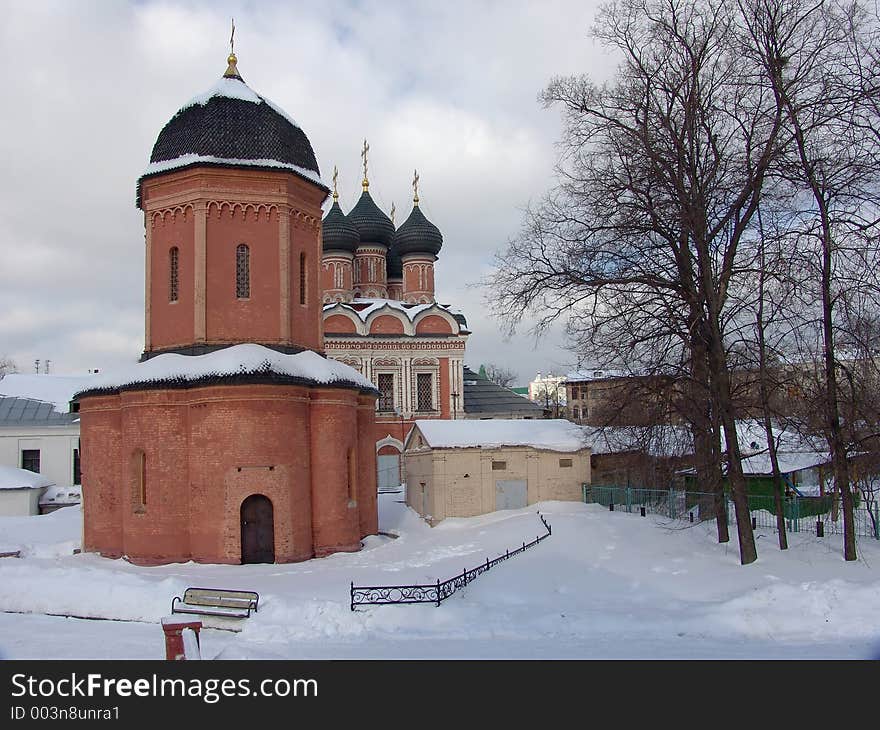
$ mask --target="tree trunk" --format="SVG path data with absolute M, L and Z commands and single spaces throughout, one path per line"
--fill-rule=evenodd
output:
M 690 397 L 691 411 L 689 418 L 694 445 L 695 466 L 698 488 L 702 491 L 713 494 L 713 507 L 716 520 L 717 536 L 719 544 L 729 542 L 729 528 L 720 467 L 720 436 L 711 403 L 706 349 L 698 333 L 691 337 L 691 370 Z
M 710 320 L 707 324 L 709 346 L 710 364 L 713 400 L 717 406 L 720 420 L 725 436 L 728 468 L 727 474 L 735 509 L 741 564 L 746 565 L 758 560 L 748 501 L 747 489 L 741 465 L 741 456 L 731 400 L 729 376 L 720 331 L 710 313 Z

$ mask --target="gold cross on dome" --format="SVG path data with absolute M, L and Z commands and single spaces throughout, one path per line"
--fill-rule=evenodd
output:
M 417 170 L 414 170 L 414 176 L 412 185 L 414 192 L 414 203 L 417 205 L 419 201 L 418 190 L 419 176 Z
M 231 54 L 234 55 L 234 33 L 235 31 L 234 18 L 232 18 L 231 30 L 230 43 L 231 50 Z
M 393 225 L 395 220 L 395 215 L 396 209 L 395 204 L 392 200 L 392 202 L 390 214 L 390 218 Z
M 366 139 L 364 139 L 363 149 L 362 147 L 361 155 L 363 162 L 364 177 L 362 183 L 364 192 L 369 188 L 368 175 L 368 153 L 370 148 L 368 144 Z
M 333 184 L 333 197 L 334 201 L 338 201 L 337 181 L 338 175 L 338 170 L 336 166 L 334 166 L 334 170 L 332 178 Z

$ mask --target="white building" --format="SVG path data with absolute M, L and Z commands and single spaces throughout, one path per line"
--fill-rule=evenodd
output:
M 529 382 L 529 399 L 550 412 L 552 418 L 557 418 L 563 415 L 566 402 L 565 376 L 558 376 L 550 374 L 545 376 L 538 372 L 535 379 Z
M 0 382 L 0 466 L 39 474 L 61 489 L 80 485 L 79 441 L 80 427 L 78 414 L 69 412 L 69 401 L 73 394 L 88 382 L 88 376 L 78 377 L 47 375 L 30 375 L 8 374 Z M 66 490 L 65 495 L 77 490 Z

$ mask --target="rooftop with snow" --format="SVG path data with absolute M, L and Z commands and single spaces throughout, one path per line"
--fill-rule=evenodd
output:
M 474 448 L 529 447 L 542 450 L 566 452 L 576 452 L 589 447 L 582 428 L 564 419 L 502 419 L 480 420 L 425 420 L 415 420 L 415 424 L 429 448 Z M 413 437 L 411 432 L 407 442 Z
M 5 466 L 0 465 L 0 489 L 30 489 L 54 486 L 54 482 L 46 476 L 28 470 Z
M 355 369 L 340 362 L 328 359 L 308 350 L 294 354 L 284 354 L 258 344 L 239 344 L 199 356 L 163 354 L 146 361 L 110 372 L 97 375 L 76 396 L 153 386 L 177 387 L 202 384 L 221 380 L 262 379 L 279 380 L 296 384 L 355 387 L 363 391 L 375 392 L 375 387 Z

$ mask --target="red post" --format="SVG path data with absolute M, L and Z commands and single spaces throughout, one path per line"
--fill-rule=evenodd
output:
M 186 660 L 187 658 L 184 644 L 183 633 L 184 629 L 192 629 L 195 633 L 197 645 L 199 641 L 199 632 L 202 626 L 201 621 L 183 621 L 176 617 L 172 616 L 167 616 L 162 618 L 162 625 L 165 637 L 166 655 L 166 660 Z M 197 657 L 188 657 L 192 659 Z

